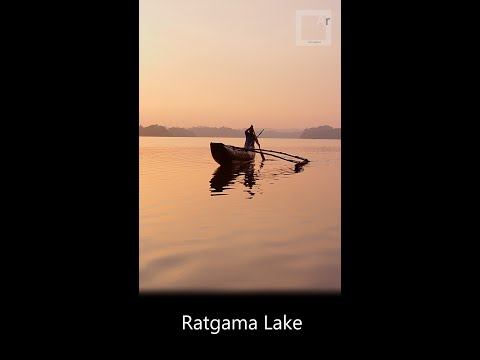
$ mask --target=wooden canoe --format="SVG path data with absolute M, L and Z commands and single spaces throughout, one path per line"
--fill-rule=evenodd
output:
M 210 143 L 211 154 L 215 161 L 221 165 L 225 165 L 230 164 L 233 162 L 239 162 L 252 161 L 255 157 L 255 152 L 241 149 L 235 149 L 226 145 L 222 143 Z

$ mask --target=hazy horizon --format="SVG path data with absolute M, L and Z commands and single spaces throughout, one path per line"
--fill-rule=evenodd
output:
M 326 125 L 341 128 L 340 89 L 341 80 L 340 69 L 340 0 L 285 0 L 281 2 L 270 0 L 246 0 L 242 1 L 224 0 L 162 0 L 140 0 L 139 6 L 140 54 L 139 82 L 140 92 L 140 118 L 139 125 L 146 126 L 157 124 L 167 127 L 227 127 L 235 129 L 245 129 L 252 123 L 257 130 L 263 128 L 294 131 Z M 296 46 L 296 10 L 332 10 L 332 46 Z
M 242 130 L 248 128 L 249 124 L 245 127 L 235 128 L 237 127 L 232 127 L 225 125 L 212 126 L 210 125 L 204 125 L 182 126 L 168 126 L 164 124 L 158 123 L 153 123 L 151 124 L 146 125 L 142 124 L 139 124 L 139 126 L 147 127 L 152 125 L 156 125 L 163 126 L 169 128 L 177 127 L 184 128 L 206 127 L 217 128 L 225 127 L 227 128 L 231 128 L 235 130 Z M 255 128 L 258 132 L 262 129 L 266 130 L 265 131 L 269 130 L 280 131 L 303 131 L 307 128 L 276 128 L 272 127 L 264 128 L 260 126 L 256 126 L 254 125 Z M 321 126 L 327 125 L 328 124 L 322 124 L 320 125 L 308 127 L 309 128 L 315 128 Z M 334 128 L 336 128 L 335 125 Z

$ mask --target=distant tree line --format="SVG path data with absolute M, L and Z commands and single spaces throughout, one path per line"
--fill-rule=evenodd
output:
M 141 125 L 139 127 L 139 136 L 164 137 L 222 137 L 243 138 L 245 129 L 234 129 L 226 127 L 206 127 L 202 126 L 189 128 L 182 128 L 176 127 L 168 128 L 156 124 L 145 127 Z M 291 131 L 287 132 L 283 131 L 279 131 L 269 130 L 262 133 L 262 137 L 267 138 L 308 138 L 312 139 L 316 138 L 321 139 L 340 139 L 340 128 L 333 128 L 329 126 L 320 126 L 315 128 L 306 128 L 303 132 Z
M 139 127 L 139 136 L 163 137 L 195 137 L 196 135 L 191 131 L 187 129 L 182 128 L 174 127 L 167 129 L 166 127 L 155 124 L 145 127 L 141 125 Z
M 303 132 L 300 137 L 304 139 L 341 139 L 341 128 L 334 128 L 330 126 L 324 125 L 325 126 L 321 126 L 313 128 L 306 128 Z

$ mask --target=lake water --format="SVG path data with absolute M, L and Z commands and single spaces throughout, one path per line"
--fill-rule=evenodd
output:
M 220 167 L 212 158 L 209 145 L 211 141 L 243 147 L 244 138 L 190 138 L 140 137 L 140 219 L 139 253 L 140 291 L 166 291 L 170 290 L 203 291 L 319 291 L 340 292 L 341 276 L 341 140 L 319 139 L 279 139 L 259 138 L 262 148 L 280 151 L 308 158 L 311 162 L 300 172 L 295 172 L 293 163 L 267 156 L 263 163 L 258 153 L 253 163 L 231 169 Z

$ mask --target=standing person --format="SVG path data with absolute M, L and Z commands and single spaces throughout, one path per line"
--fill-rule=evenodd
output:
M 265 158 L 260 148 L 260 145 L 257 137 L 253 128 L 253 125 L 251 125 L 245 132 L 245 134 L 246 138 L 244 147 L 247 148 L 254 148 L 254 145 L 256 142 L 259 148 L 262 159 L 263 160 L 265 160 Z

